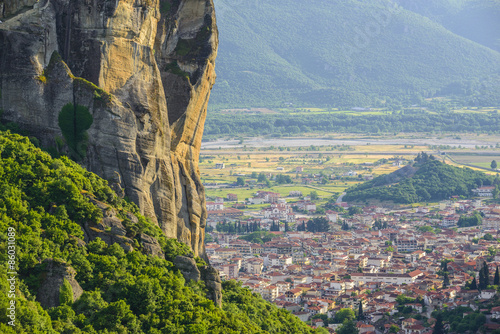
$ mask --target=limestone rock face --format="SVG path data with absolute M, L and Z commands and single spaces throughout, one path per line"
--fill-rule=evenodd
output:
M 187 283 L 190 280 L 196 281 L 203 280 L 205 284 L 207 297 L 213 301 L 218 307 L 222 307 L 222 288 L 221 279 L 216 269 L 209 265 L 205 265 L 198 268 L 194 259 L 188 256 L 177 256 L 174 260 L 174 264 L 180 271 Z
M 193 258 L 185 256 L 176 256 L 176 257 L 173 262 L 176 267 L 176 268 L 180 270 L 185 280 L 187 281 L 191 280 L 198 281 L 200 280 L 200 272 L 197 267 L 195 260 Z
M 205 257 L 204 244 L 204 231 L 206 215 L 204 190 L 199 175 L 198 160 L 209 94 L 215 79 L 214 65 L 218 42 L 213 2 L 209 0 L 10 0 L 1 8 L 0 39 L 0 105 L 3 120 L 15 122 L 41 140 L 42 145 L 72 155 L 90 170 L 109 180 L 114 189 L 120 190 L 140 207 L 141 211 L 159 225 L 167 237 L 175 238 L 190 245 L 195 255 Z M 92 117 L 91 126 L 72 139 L 61 128 L 60 112 L 69 102 L 74 110 L 73 124 L 78 127 L 77 108 L 83 106 Z M 110 219 L 107 223 L 119 235 L 120 225 Z
M 207 289 L 208 297 L 209 299 L 213 300 L 215 304 L 221 307 L 222 303 L 222 288 L 221 279 L 216 269 L 210 266 L 204 266 L 200 268 L 201 278 L 205 283 Z
M 83 290 L 79 284 L 75 279 L 76 271 L 71 267 L 65 263 L 58 262 L 51 259 L 46 259 L 42 264 L 44 268 L 41 274 L 42 276 L 41 284 L 38 290 L 36 298 L 45 309 L 59 306 L 59 299 L 60 289 L 65 279 L 68 281 L 72 289 L 73 295 L 73 301 L 79 298 L 83 292 Z

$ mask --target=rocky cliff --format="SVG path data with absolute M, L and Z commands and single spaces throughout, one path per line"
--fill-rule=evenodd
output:
M 209 94 L 215 79 L 214 62 L 217 53 L 218 37 L 212 0 L 10 0 L 0 4 L 0 103 L 3 120 L 15 122 L 40 140 L 42 145 L 70 155 L 90 170 L 109 180 L 113 188 L 139 205 L 143 213 L 157 223 L 168 237 L 173 237 L 190 245 L 195 255 L 204 256 L 204 230 L 206 218 L 204 190 L 199 177 L 198 160 Z

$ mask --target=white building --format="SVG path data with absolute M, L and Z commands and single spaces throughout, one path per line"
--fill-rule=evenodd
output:
M 495 188 L 494 186 L 485 186 L 475 189 L 471 190 L 478 196 L 483 197 L 491 197 L 493 196 L 493 192 Z
M 417 278 L 423 276 L 423 274 L 419 269 L 409 273 L 403 274 L 376 273 L 351 273 L 351 280 L 355 281 L 359 286 L 359 283 L 376 282 L 384 282 L 390 284 L 395 284 L 399 285 L 404 284 L 410 284 L 415 282 Z

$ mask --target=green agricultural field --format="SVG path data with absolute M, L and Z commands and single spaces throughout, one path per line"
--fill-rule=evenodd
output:
M 201 153 L 200 173 L 204 183 L 233 184 L 241 177 L 248 186 L 243 188 L 221 188 L 207 187 L 206 194 L 210 199 L 217 196 L 225 198 L 229 192 L 237 194 L 240 201 L 251 197 L 259 190 L 278 192 L 286 198 L 291 190 L 301 191 L 305 197 L 315 190 L 320 198 L 316 204 L 323 203 L 333 196 L 337 196 L 347 189 L 363 181 L 369 175 L 375 177 L 393 172 L 401 167 L 394 164 L 395 159 L 403 159 L 403 164 L 413 160 L 417 153 L 424 151 L 431 154 L 440 155 L 439 147 L 432 147 L 424 145 L 409 145 L 399 144 L 406 140 L 427 142 L 427 140 L 415 134 L 406 134 L 406 136 L 380 137 L 381 140 L 394 140 L 394 144 L 382 144 L 347 146 L 308 146 L 284 148 L 279 146 L 257 147 L 228 147 L 224 149 L 205 151 Z M 453 148 L 449 145 L 444 148 L 453 161 L 447 158 L 446 162 L 451 165 L 470 168 L 492 174 L 496 173 L 484 170 L 490 167 L 492 159 L 500 163 L 500 148 L 497 144 L 500 138 L 492 134 L 474 135 L 463 135 L 449 134 L 429 137 L 428 142 L 432 143 L 437 140 L 445 142 L 459 141 L 469 148 Z M 276 184 L 274 178 L 279 174 L 290 177 L 292 184 Z M 257 175 L 263 172 L 270 181 L 270 187 L 265 187 L 263 182 L 257 183 Z M 314 178 L 314 175 L 323 175 L 326 179 L 326 183 Z M 225 169 L 215 169 L 217 163 L 225 163 Z M 302 183 L 303 178 L 309 178 L 313 183 L 306 185 Z M 356 176 L 346 177 L 346 172 L 355 171 Z M 474 148 L 471 143 L 487 143 Z M 364 136 L 362 140 L 370 140 L 370 136 Z M 344 135 L 336 135 L 335 138 L 344 138 Z M 346 151 L 332 151 L 341 148 Z M 251 207 L 257 211 L 260 207 Z M 309 112 L 319 112 L 315 109 Z M 346 139 L 353 139 L 352 135 Z M 289 197 L 289 201 L 295 200 Z M 332 175 L 335 179 L 331 180 Z
M 315 190 L 320 198 L 328 199 L 335 194 L 343 192 L 346 188 L 355 184 L 355 182 L 348 182 L 341 185 L 331 186 L 327 185 L 317 186 L 292 185 L 273 186 L 269 188 L 248 187 L 240 188 L 226 188 L 220 189 L 206 188 L 206 196 L 210 198 L 217 197 L 221 197 L 226 198 L 227 194 L 230 193 L 237 194 L 239 202 L 244 200 L 244 199 L 252 197 L 258 191 L 268 191 L 280 193 L 283 197 L 287 197 L 291 191 L 301 191 L 305 197 Z

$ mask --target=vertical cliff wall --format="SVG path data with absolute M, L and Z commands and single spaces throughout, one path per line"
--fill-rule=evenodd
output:
M 113 187 L 139 205 L 142 212 L 156 222 L 168 237 L 174 237 L 190 245 L 196 255 L 204 256 L 204 231 L 206 215 L 204 190 L 199 176 L 198 159 L 209 94 L 215 79 L 214 65 L 218 42 L 213 0 L 12 0 L 4 3 L 0 10 L 0 105 L 3 120 L 16 122 L 41 140 L 42 144 L 71 155 L 90 170 L 109 180 Z

